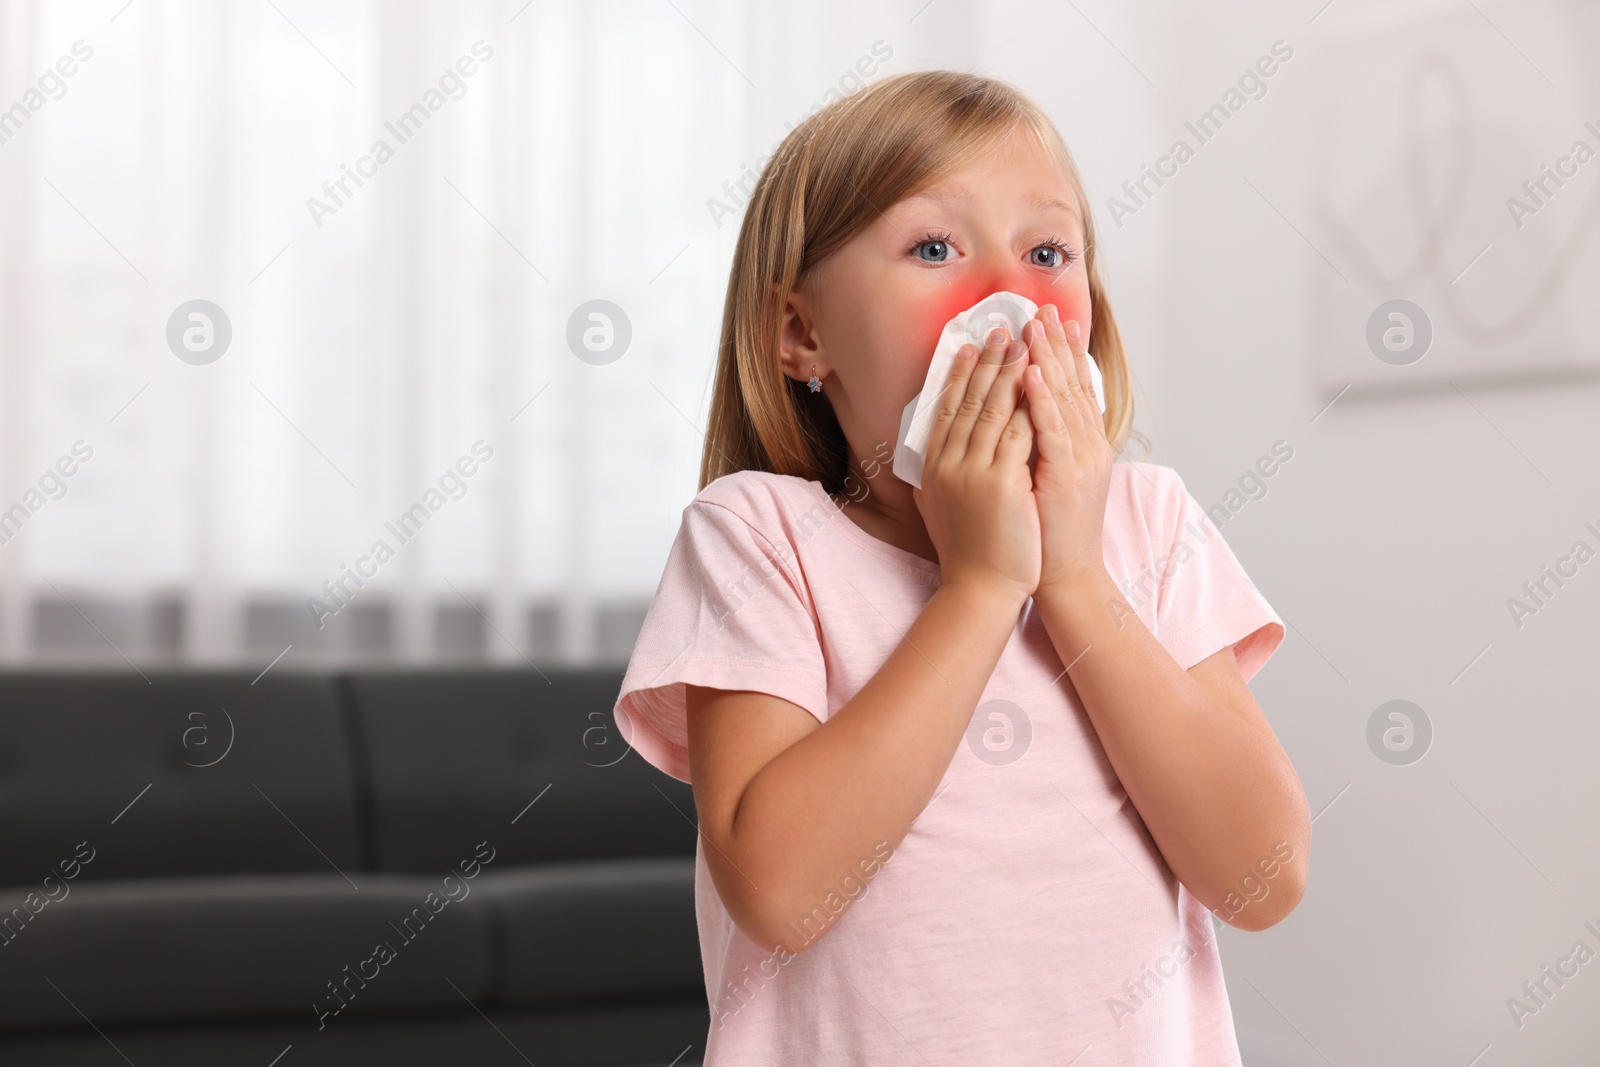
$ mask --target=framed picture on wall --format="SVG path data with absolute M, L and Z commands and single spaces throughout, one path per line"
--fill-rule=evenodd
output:
M 1481 0 L 1474 4 L 1423 7 L 1328 19 L 1324 31 L 1343 60 L 1316 64 L 1315 127 L 1305 132 L 1309 223 L 1306 235 L 1329 262 L 1316 264 L 1315 378 L 1320 389 L 1378 391 L 1600 376 L 1600 336 L 1593 317 L 1600 289 L 1600 68 L 1575 49 L 1600 37 L 1600 6 L 1575 0 L 1531 7 Z M 1348 283 L 1330 282 L 1329 267 Z

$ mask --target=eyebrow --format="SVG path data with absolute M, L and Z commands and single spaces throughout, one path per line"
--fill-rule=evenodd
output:
M 1042 210 L 1055 208 L 1064 210 L 1074 215 L 1078 214 L 1077 207 L 1055 197 L 1035 195 L 1028 199 L 1027 203 L 1031 207 Z
M 1025 201 L 1026 205 L 1037 210 L 1056 209 L 1064 210 L 1076 217 L 1080 214 L 1077 207 L 1056 197 L 1036 193 L 1027 197 Z M 970 203 L 972 195 L 964 190 L 952 190 L 945 192 L 921 192 L 905 199 L 910 200 L 928 200 L 938 202 L 961 204 Z

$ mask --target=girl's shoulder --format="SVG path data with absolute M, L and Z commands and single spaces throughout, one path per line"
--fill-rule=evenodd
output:
M 1183 522 L 1192 517 L 1191 499 L 1179 473 L 1171 467 L 1139 461 L 1122 461 L 1114 464 L 1107 502 L 1106 527 L 1108 536 L 1147 542 L 1154 551 L 1171 542 Z
M 1130 487 L 1138 487 L 1146 497 L 1170 492 L 1174 484 L 1181 488 L 1181 478 L 1176 470 L 1167 466 L 1141 461 L 1126 460 L 1113 464 L 1113 482 L 1119 478 Z
M 1187 491 L 1179 473 L 1173 468 L 1158 464 L 1132 460 L 1113 463 L 1110 496 L 1119 496 L 1142 513 L 1166 510 L 1175 504 L 1180 504 Z
M 766 471 L 746 469 L 720 476 L 700 490 L 693 501 L 726 504 L 735 501 L 776 499 L 817 498 L 826 494 L 820 482 L 799 476 L 779 474 Z
M 755 470 L 743 470 L 724 475 L 704 487 L 685 509 L 686 514 L 693 509 L 716 508 L 732 513 L 771 539 L 809 521 L 808 517 L 826 516 L 835 506 L 822 484 L 814 479 Z

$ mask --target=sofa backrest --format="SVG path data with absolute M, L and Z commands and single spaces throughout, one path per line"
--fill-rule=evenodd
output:
M 697 829 L 691 788 L 647 766 L 621 739 L 610 716 L 622 676 L 618 670 L 396 670 L 325 674 L 296 673 L 280 667 L 263 676 L 232 671 L 0 671 L 0 867 L 0 886 L 34 885 L 82 852 L 95 854 L 79 874 L 91 878 L 362 870 L 444 872 L 470 858 L 479 841 L 496 850 L 495 867 L 565 861 L 694 856 Z
M 91 879 L 221 873 L 309 871 L 360 867 L 357 778 L 348 721 L 332 678 L 275 671 L 253 682 L 254 672 L 0 671 L 0 850 L 0 885 L 36 885 L 80 854 L 93 856 L 75 875 Z
M 692 789 L 647 765 L 621 738 L 610 715 L 621 683 L 620 671 L 431 670 L 353 673 L 347 679 L 367 771 L 375 825 L 375 869 L 406 872 L 445 870 L 484 840 L 498 850 L 497 865 L 672 856 L 693 857 L 697 832 Z

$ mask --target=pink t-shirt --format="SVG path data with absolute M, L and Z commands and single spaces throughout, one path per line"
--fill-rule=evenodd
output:
M 711 1018 L 706 1067 L 1024 1065 L 1239 1065 L 1239 1055 L 1210 914 L 1173 876 L 1116 776 L 1031 601 L 1027 602 L 938 788 L 897 849 L 863 857 L 853 902 L 834 926 L 798 955 L 779 954 L 752 941 L 729 919 L 698 846 L 694 895 Z M 939 584 L 939 566 L 861 530 L 817 481 L 745 470 L 716 480 L 688 506 L 627 670 L 615 713 L 621 735 L 654 767 L 689 782 L 684 684 L 765 692 L 789 700 L 825 722 L 863 687 L 893 651 Z M 1253 675 L 1281 642 L 1284 628 L 1173 469 L 1150 464 L 1114 464 L 1103 536 L 1105 564 L 1142 621 L 1183 669 L 1232 644 L 1244 677 Z M 846 898 L 833 894 L 817 904 L 837 915 Z

